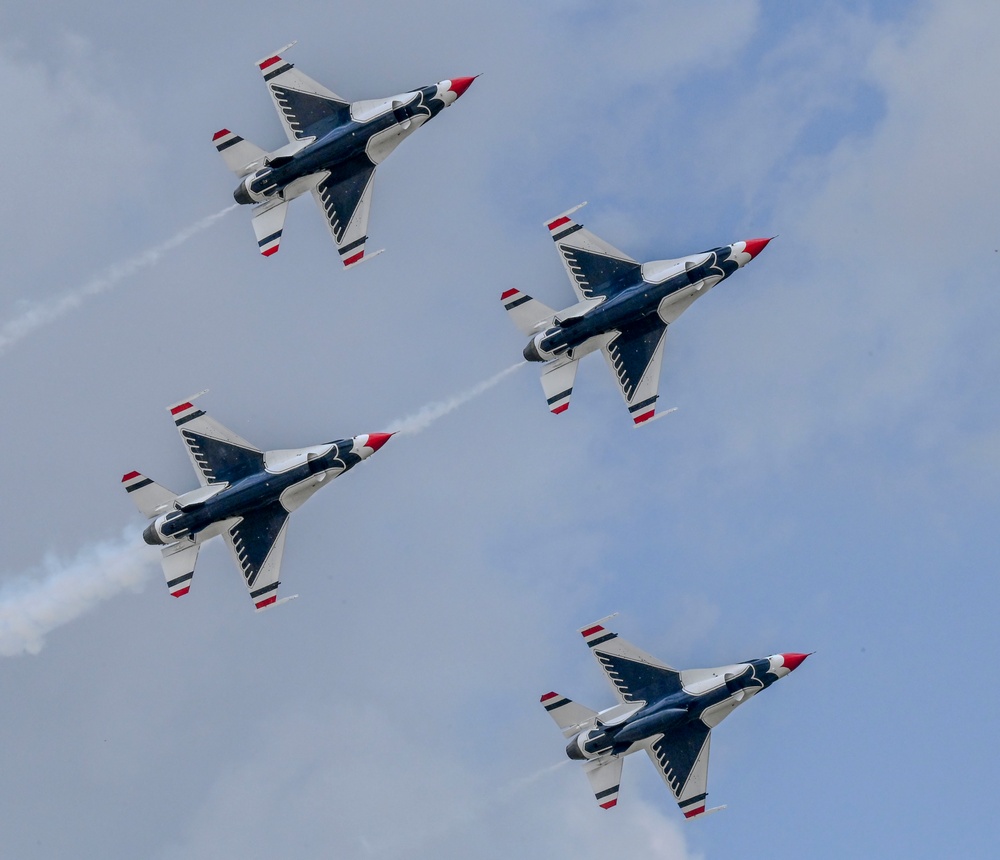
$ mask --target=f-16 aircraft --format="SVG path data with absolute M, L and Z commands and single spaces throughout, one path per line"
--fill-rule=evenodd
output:
M 257 62 L 290 143 L 269 153 L 225 128 L 215 133 L 213 140 L 225 163 L 241 180 L 233 195 L 238 204 L 254 205 L 253 225 L 261 255 L 270 256 L 278 250 L 289 201 L 309 190 L 324 215 L 345 267 L 351 267 L 364 260 L 375 169 L 401 141 L 456 100 L 466 91 L 475 78 L 461 77 L 382 99 L 349 102 L 303 74 L 281 56 L 292 44 Z
M 188 594 L 201 544 L 220 533 L 235 556 L 257 612 L 293 598 L 278 599 L 279 574 L 289 515 L 321 488 L 379 450 L 393 434 L 373 433 L 305 448 L 263 452 L 198 409 L 189 400 L 172 406 L 169 410 L 185 444 L 201 485 L 199 489 L 178 495 L 134 470 L 121 478 L 126 490 L 141 514 L 154 520 L 144 529 L 143 538 L 148 545 L 162 546 L 162 561 L 168 589 L 175 598 Z
M 739 705 L 798 667 L 809 654 L 787 653 L 711 669 L 676 670 L 641 651 L 598 623 L 580 630 L 619 699 L 619 705 L 597 713 L 553 691 L 541 696 L 541 702 L 569 741 L 566 750 L 568 758 L 582 762 L 598 804 L 606 810 L 616 805 L 624 756 L 644 749 L 668 786 L 687 820 L 725 808 L 706 809 L 710 732 Z
M 523 352 L 525 360 L 543 363 L 541 382 L 550 410 L 558 415 L 568 408 L 580 358 L 600 348 L 616 379 L 635 427 L 652 420 L 655 415 L 661 365 L 668 327 L 698 298 L 753 259 L 771 240 L 751 239 L 681 258 L 640 263 L 598 237 L 570 218 L 585 202 L 546 223 L 578 299 L 577 304 L 558 312 L 514 287 L 502 293 L 501 299 L 514 324 L 530 339 Z

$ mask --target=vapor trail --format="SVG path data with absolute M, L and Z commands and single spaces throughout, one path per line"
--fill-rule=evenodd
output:
M 489 390 L 526 363 L 521 361 L 471 388 L 448 399 L 428 404 L 412 415 L 392 422 L 386 430 L 404 435 L 416 434 L 426 429 L 438 420 Z
M 407 832 L 405 846 L 398 844 L 396 840 L 370 839 L 361 833 L 358 838 L 367 856 L 391 855 L 402 856 L 404 846 L 407 853 L 412 853 L 415 847 L 440 838 L 461 827 L 467 827 L 485 816 L 495 814 L 497 806 L 517 799 L 526 788 L 572 762 L 566 758 L 553 765 L 548 765 L 529 775 L 516 778 L 487 796 L 480 796 L 477 800 L 473 800 L 467 808 L 454 810 L 449 813 L 443 813 L 428 821 L 426 826 L 420 830 Z
M 23 653 L 37 654 L 44 645 L 44 637 L 54 629 L 76 618 L 125 589 L 133 589 L 141 585 L 158 561 L 158 553 L 141 542 L 136 528 L 130 528 L 120 539 L 100 542 L 82 549 L 73 560 L 62 560 L 50 555 L 43 563 L 45 574 L 41 579 L 30 575 L 19 576 L 0 585 L 0 656 L 11 656 Z
M 206 217 L 179 232 L 164 242 L 120 263 L 116 263 L 81 286 L 51 300 L 33 305 L 19 315 L 0 325 L 0 356 L 33 332 L 81 306 L 86 299 L 112 289 L 121 281 L 158 262 L 165 253 L 175 248 L 209 227 L 238 206 L 234 204 L 216 213 Z

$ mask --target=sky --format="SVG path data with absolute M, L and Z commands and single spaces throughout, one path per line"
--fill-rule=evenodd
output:
M 1000 171 L 995 154 L 1000 7 L 976 2 L 650 2 L 366 3 L 119 4 L 7 3 L 0 11 L 4 186 L 0 256 L 0 381 L 7 404 L 0 478 L 0 680 L 5 752 L 0 784 L 4 853 L 18 857 L 604 858 L 621 854 L 687 860 L 749 852 L 777 857 L 988 855 L 995 847 L 995 627 L 1000 414 L 996 398 Z M 516 364 L 524 344 L 498 300 L 513 285 L 558 308 L 573 296 L 542 222 L 586 199 L 577 218 L 637 260 L 672 258 L 751 237 L 778 236 L 765 251 L 671 326 L 663 367 L 659 421 L 636 431 L 601 358 L 583 360 L 568 412 L 548 414 L 534 367 L 520 367 L 448 412 L 443 406 Z M 296 447 L 385 429 L 412 415 L 428 417 L 294 514 L 283 560 L 283 592 L 300 598 L 257 616 L 223 544 L 206 544 L 188 597 L 172 600 L 119 478 L 135 468 L 180 493 L 197 485 L 165 407 L 206 388 L 200 406 L 263 449 Z M 229 211 L 235 182 L 210 143 L 223 126 L 270 150 L 284 139 L 254 61 L 297 38 L 289 60 L 346 99 L 379 98 L 456 76 L 481 75 L 456 104 L 406 141 L 378 170 L 368 248 L 386 253 L 347 273 L 309 197 L 291 204 L 279 254 L 257 255 L 248 211 Z M 617 632 L 677 668 L 713 666 L 790 650 L 816 654 L 714 732 L 708 802 L 727 811 L 687 824 L 645 756 L 627 759 L 618 807 L 603 812 L 537 698 L 552 689 L 597 709 L 615 700 L 576 630 L 614 611 Z

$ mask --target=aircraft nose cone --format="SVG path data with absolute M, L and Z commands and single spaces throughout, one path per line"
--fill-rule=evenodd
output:
M 471 77 L 462 77 L 455 79 L 450 79 L 449 91 L 456 93 L 456 99 L 462 96 L 472 83 L 477 76 Z
M 379 450 L 391 437 L 395 433 L 371 433 L 373 434 L 368 434 L 366 442 L 364 443 L 365 447 L 370 448 L 373 452 Z
M 810 654 L 798 653 L 785 653 L 781 655 L 784 667 L 791 671 L 795 670 Z
M 748 254 L 751 259 L 755 258 L 767 245 L 772 239 L 758 238 L 745 240 L 745 245 L 744 252 Z

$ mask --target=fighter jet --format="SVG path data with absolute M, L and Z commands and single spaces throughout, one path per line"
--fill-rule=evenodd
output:
M 581 204 L 546 223 L 578 299 L 577 304 L 558 312 L 514 287 L 503 292 L 500 299 L 515 325 L 530 339 L 522 354 L 527 361 L 543 362 L 541 382 L 550 410 L 558 415 L 568 408 L 580 357 L 600 348 L 616 379 L 635 427 L 650 421 L 655 415 L 661 363 L 668 328 L 694 301 L 755 257 L 771 240 L 751 239 L 681 258 L 640 263 L 599 238 L 569 217 L 586 203 Z
M 290 143 L 269 153 L 227 129 L 216 132 L 212 140 L 228 166 L 241 180 L 233 195 L 238 204 L 253 205 L 253 226 L 261 254 L 268 257 L 278 251 L 288 202 L 309 190 L 324 215 L 345 267 L 351 267 L 364 260 L 375 169 L 402 141 L 466 92 L 475 78 L 464 76 L 386 98 L 351 103 L 298 71 L 282 56 L 294 43 L 257 62 Z
M 597 713 L 553 691 L 541 696 L 541 702 L 569 741 L 565 751 L 570 759 L 582 762 L 598 804 L 606 810 L 616 806 L 624 756 L 641 749 L 645 750 L 674 796 L 686 819 L 692 819 L 724 808 L 706 809 L 710 732 L 739 705 L 798 667 L 809 654 L 787 653 L 711 669 L 676 670 L 641 651 L 598 623 L 580 630 L 619 699 L 619 705 Z
M 278 599 L 279 574 L 289 515 L 318 490 L 379 450 L 393 434 L 373 433 L 305 448 L 263 452 L 210 417 L 187 400 L 169 408 L 202 486 L 180 496 L 133 470 L 121 479 L 132 501 L 143 515 L 154 520 L 142 532 L 145 543 L 162 547 L 162 562 L 169 593 L 178 598 L 188 594 L 201 544 L 220 533 L 234 554 L 257 612 L 293 598 Z

